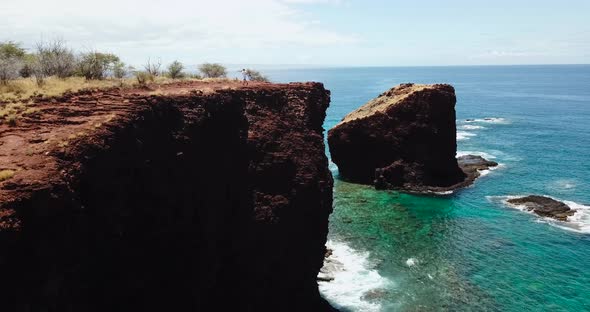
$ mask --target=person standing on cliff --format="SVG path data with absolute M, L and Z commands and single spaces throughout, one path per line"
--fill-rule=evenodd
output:
M 243 79 L 243 83 L 244 85 L 248 85 L 248 71 L 246 69 L 242 69 L 241 74 L 242 72 Z

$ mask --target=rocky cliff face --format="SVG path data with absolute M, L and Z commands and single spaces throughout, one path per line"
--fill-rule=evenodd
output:
M 386 92 L 345 117 L 339 124 L 329 131 L 328 138 L 332 159 L 338 166 L 340 174 L 343 178 L 356 182 L 370 184 L 374 183 L 379 188 L 397 189 L 416 192 L 445 191 L 464 181 L 466 176 L 459 167 L 456 157 L 456 123 L 455 108 L 456 98 L 454 88 L 449 85 L 425 85 L 403 84 Z
M 155 93 L 149 90 L 88 91 L 51 100 L 38 100 L 32 106 L 36 113 L 20 117 L 16 127 L 0 126 L 0 170 L 10 173 L 0 184 L 0 311 L 206 311 L 221 310 L 266 311 L 307 309 L 326 310 L 331 309 L 319 296 L 315 279 L 322 264 L 332 200 L 332 180 L 324 153 L 322 124 L 330 95 L 321 84 L 261 85 L 245 86 L 188 83 L 163 87 Z

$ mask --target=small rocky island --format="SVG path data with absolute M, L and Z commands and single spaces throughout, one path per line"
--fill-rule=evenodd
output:
M 530 196 L 522 197 L 510 199 L 506 202 L 513 205 L 524 206 L 529 211 L 533 212 L 539 216 L 552 218 L 561 221 L 567 221 L 569 217 L 574 215 L 576 211 L 564 203 L 545 196 L 532 195 Z
M 352 182 L 375 185 L 377 189 L 392 189 L 415 193 L 431 193 L 448 192 L 471 185 L 480 175 L 479 171 L 494 167 L 498 163 L 487 161 L 481 157 L 472 155 L 456 158 L 456 116 L 455 109 L 456 99 L 454 87 L 446 84 L 422 85 L 408 83 L 399 85 L 384 93 L 348 115 L 327 134 L 332 159 L 338 166 L 341 177 Z

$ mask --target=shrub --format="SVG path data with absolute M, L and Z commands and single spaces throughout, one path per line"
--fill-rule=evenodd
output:
M 15 173 L 15 171 L 11 170 L 0 170 L 0 182 L 7 180 L 13 177 Z
M 137 80 L 140 85 L 145 85 L 149 82 L 153 82 L 155 80 L 155 76 L 152 74 L 146 71 L 137 71 L 134 73 Z
M 200 64 L 199 70 L 203 75 L 206 78 L 222 78 L 227 76 L 227 71 L 225 67 L 223 65 L 215 63 L 206 63 L 201 65 Z
M 116 78 L 121 79 L 127 76 L 128 72 L 128 70 L 123 62 L 119 61 L 118 61 L 113 64 L 113 76 Z
M 67 47 L 64 41 L 57 39 L 48 43 L 40 42 L 36 44 L 38 61 L 40 68 L 45 76 L 57 76 L 60 78 L 65 78 L 73 75 L 76 68 L 76 59 L 71 49 Z
M 17 57 L 12 56 L 10 57 L 0 56 L 0 83 L 5 85 L 9 82 L 7 81 L 18 78 L 20 75 L 20 71 L 23 67 L 23 63 L 21 59 Z
M 168 74 L 170 78 L 175 79 L 179 78 L 183 78 L 185 75 L 183 72 L 184 67 L 183 64 L 178 61 L 173 61 L 168 67 Z
M 263 82 L 267 82 L 269 81 L 268 77 L 265 76 L 258 71 L 249 69 L 246 72 L 246 74 L 251 81 Z
M 12 41 L 8 41 L 6 42 L 0 43 L 0 57 L 10 58 L 11 57 L 19 58 L 21 59 L 25 57 L 26 51 L 19 44 Z
M 149 73 L 151 76 L 156 77 L 160 75 L 161 71 L 160 72 L 161 65 L 161 61 L 159 58 L 157 62 L 152 62 L 149 58 L 147 62 L 144 66 L 145 72 Z
M 24 49 L 20 47 L 20 45 L 16 43 L 11 41 L 0 43 L 0 83 L 6 85 L 9 80 L 15 79 L 20 76 L 20 72 L 23 67 L 23 59 L 26 53 Z
M 37 56 L 34 54 L 24 54 L 26 55 L 22 58 L 23 62 L 23 66 L 21 70 L 20 71 L 20 76 L 24 78 L 27 78 L 33 76 L 34 74 L 35 67 L 38 62 Z
M 87 53 L 81 54 L 78 64 L 78 69 L 77 73 L 82 76 L 89 80 L 103 80 L 107 76 L 109 72 L 113 70 L 115 64 L 120 62 L 119 57 L 113 54 L 96 52 L 91 52 Z

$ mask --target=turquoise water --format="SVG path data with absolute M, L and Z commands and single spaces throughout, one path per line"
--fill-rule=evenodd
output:
M 333 282 L 319 284 L 324 296 L 334 304 L 349 311 L 590 311 L 590 139 L 590 66 L 511 66 L 505 67 L 345 68 L 269 71 L 274 81 L 322 81 L 332 92 L 332 102 L 325 125 L 328 130 L 348 113 L 389 88 L 403 82 L 430 83 L 452 83 L 457 93 L 458 152 L 479 152 L 500 163 L 500 167 L 481 178 L 474 186 L 448 197 L 419 197 L 395 192 L 377 191 L 370 187 L 342 182 L 337 177 L 337 167 L 331 166 L 336 177 L 334 212 L 331 218 L 329 245 L 335 250 L 334 260 L 340 265 Z M 563 224 L 542 219 L 504 204 L 507 195 L 540 194 L 564 200 L 579 209 L 573 224 Z

